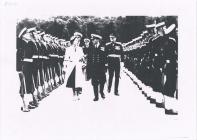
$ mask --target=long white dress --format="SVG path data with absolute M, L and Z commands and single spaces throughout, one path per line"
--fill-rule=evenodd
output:
M 64 65 L 65 71 L 66 72 L 65 81 L 68 81 L 68 79 L 72 72 L 75 67 L 76 69 L 75 78 L 74 82 L 75 80 L 75 87 L 83 87 L 84 81 L 85 81 L 85 77 L 82 71 L 82 69 L 83 63 L 78 61 L 84 57 L 83 49 L 79 46 L 75 46 L 71 45 L 70 47 L 66 49 Z

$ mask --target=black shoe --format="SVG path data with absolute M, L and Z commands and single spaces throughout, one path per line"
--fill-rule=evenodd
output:
M 98 98 L 94 98 L 93 101 L 98 101 L 99 99 Z
M 156 101 L 156 107 L 160 108 L 164 108 L 164 103 L 157 103 Z
M 101 96 L 104 100 L 105 98 L 105 96 L 103 92 L 101 95 Z
M 52 91 L 52 87 L 49 86 L 47 89 L 47 93 L 50 93 Z
M 61 85 L 62 84 L 61 80 L 59 80 L 58 85 Z
M 28 107 L 28 109 L 35 109 L 36 107 L 36 106 L 29 104 Z
M 21 107 L 21 111 L 26 112 L 30 112 L 30 109 L 28 108 Z
M 38 107 L 39 103 L 35 101 L 31 101 L 30 103 L 29 101 L 29 105 L 36 107 Z
M 156 104 L 156 100 L 151 98 L 150 99 L 150 103 L 154 104 L 155 102 Z
M 41 101 L 43 99 L 40 93 L 37 95 L 38 101 Z
M 82 94 L 82 91 L 79 91 L 78 94 Z
M 119 96 L 119 93 L 117 92 L 113 93 L 117 96 Z
M 165 114 L 168 115 L 178 115 L 178 112 L 175 111 L 171 109 L 169 110 L 165 109 Z
M 150 100 L 151 98 L 152 97 L 148 97 L 147 95 L 147 100 Z
M 54 86 L 55 87 L 57 88 L 58 85 L 55 81 Z
M 107 90 L 109 94 L 111 91 L 110 89 Z

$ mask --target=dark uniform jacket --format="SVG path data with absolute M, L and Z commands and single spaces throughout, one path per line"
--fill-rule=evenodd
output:
M 106 80 L 105 75 L 105 73 L 106 69 L 105 71 L 106 57 L 107 59 L 105 51 L 102 51 L 101 48 L 103 47 L 99 46 L 98 48 L 93 48 L 95 47 L 91 46 L 88 49 L 87 54 L 89 73 L 91 80 L 92 78 L 93 85 L 95 80 L 99 80 L 101 82 L 105 82 Z
M 109 57 L 110 54 L 114 54 L 119 55 L 121 56 L 121 60 L 123 60 L 123 56 L 124 58 L 123 53 L 123 48 L 120 42 L 114 42 L 116 43 L 110 42 L 108 43 L 106 43 L 106 53 Z
M 17 44 L 16 48 L 17 46 L 16 59 L 16 70 L 19 71 L 17 72 L 22 71 L 22 65 L 23 61 L 24 49 L 23 47 L 25 43 L 22 39 L 18 38 L 17 39 Z

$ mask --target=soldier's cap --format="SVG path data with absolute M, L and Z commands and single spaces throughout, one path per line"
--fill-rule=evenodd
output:
M 136 40 L 136 38 L 135 38 L 131 41 L 135 42 Z
M 150 25 L 145 25 L 147 29 L 148 28 L 153 28 L 157 25 L 153 24 L 148 24 Z
M 139 35 L 142 36 L 144 35 L 144 32 L 143 32 Z
M 148 34 L 148 31 L 143 31 L 144 36 L 146 34 Z
M 76 38 L 78 36 L 82 38 L 83 36 L 81 33 L 77 32 L 75 32 L 74 35 Z
M 157 24 L 156 25 L 155 27 L 157 28 L 165 26 L 165 22 L 161 22 Z
M 45 35 L 45 32 L 44 31 L 39 34 L 41 36 Z
M 142 34 L 139 36 L 143 38 L 144 36 L 144 34 Z
M 124 46 L 126 46 L 131 44 L 135 41 L 132 40 L 126 43 L 124 43 Z
M 64 42 L 66 40 L 62 39 L 59 39 L 59 42 Z
M 38 30 L 39 31 L 35 31 L 34 33 L 39 34 L 42 32 Z
M 98 39 L 102 40 L 102 37 L 99 35 L 95 34 L 91 34 L 91 39 Z
M 26 30 L 28 31 L 26 32 L 31 33 L 36 31 L 36 27 L 33 27 Z
M 69 41 L 64 42 L 67 44 L 71 42 Z
M 90 39 L 86 38 L 85 37 L 84 42 L 90 42 Z
M 168 34 L 172 32 L 176 27 L 176 26 L 177 25 L 174 24 L 170 25 L 165 31 L 164 29 L 165 34 Z
M 130 42 L 126 43 L 122 43 L 123 48 L 124 47 Z
M 137 37 L 137 41 L 138 40 L 142 39 L 142 36 Z
M 138 41 L 143 38 L 140 36 L 138 37 L 137 36 L 134 40 L 134 41 Z
M 44 34 L 45 37 L 49 38 L 49 34 Z
M 117 38 L 116 37 L 118 36 L 114 33 L 112 33 L 108 36 L 111 37 Z
M 19 38 L 26 33 L 27 29 L 25 26 L 20 32 L 18 36 L 18 38 Z

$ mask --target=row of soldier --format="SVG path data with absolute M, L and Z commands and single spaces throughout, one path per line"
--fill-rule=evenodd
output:
M 63 65 L 66 43 L 64 39 L 59 39 L 43 32 L 38 31 L 35 27 L 27 29 L 26 27 L 22 29 L 17 38 L 17 66 L 17 72 L 18 72 L 21 84 L 20 89 L 20 95 L 22 99 L 23 103 L 23 107 L 21 108 L 25 113 L 36 107 L 38 107 L 40 99 L 41 100 L 50 94 L 47 94 L 56 88 L 64 82 L 64 78 Z M 27 99 L 27 94 L 32 95 L 32 101 L 28 103 L 26 97 Z
M 119 97 L 118 87 L 119 83 L 120 71 L 120 63 L 123 59 L 122 58 L 123 52 L 121 43 L 116 42 L 116 37 L 113 33 L 109 35 L 110 42 L 105 45 L 101 43 L 102 41 L 102 36 L 95 34 L 91 34 L 91 40 L 87 38 L 84 39 L 85 46 L 83 48 L 80 43 L 83 35 L 77 31 L 70 39 L 70 41 L 66 41 L 62 39 L 59 39 L 43 32 L 37 31 L 36 28 L 29 28 L 31 29 L 23 28 L 17 38 L 17 72 L 18 70 L 21 85 L 20 88 L 20 93 L 23 103 L 22 111 L 27 112 L 34 108 L 38 106 L 40 100 L 49 95 L 48 93 L 62 84 L 66 81 L 66 86 L 73 89 L 73 93 L 74 97 L 79 97 L 79 95 L 82 91 L 83 86 L 82 81 L 78 81 L 83 79 L 82 74 L 78 72 L 85 68 L 86 74 L 86 81 L 91 79 L 95 98 L 94 97 L 94 101 L 98 101 L 100 92 L 102 98 L 104 99 L 105 95 L 103 91 L 106 80 L 106 72 L 108 68 L 109 73 L 108 92 L 111 92 L 112 83 L 114 74 L 115 74 L 115 79 L 114 94 Z M 28 103 L 25 98 L 28 94 L 32 96 L 32 101 Z M 86 62 L 85 67 L 80 67 L 85 64 Z M 85 81 L 85 75 L 84 78 Z
M 162 23 L 147 25 L 146 28 L 147 30 L 142 33 L 141 36 L 134 39 L 130 42 L 125 45 L 125 67 L 130 71 L 137 76 L 138 79 L 143 82 L 144 85 L 151 87 L 154 92 L 158 94 L 161 93 L 163 97 L 161 101 L 156 102 L 158 95 L 154 96 L 149 96 L 148 98 L 152 103 L 156 103 L 157 107 L 165 107 L 165 114 L 177 114 L 176 107 L 173 105 L 176 104 L 176 99 L 178 98 L 177 87 L 178 60 L 177 37 L 177 29 L 174 23 L 167 28 L 166 27 L 165 22 L 160 22 Z

